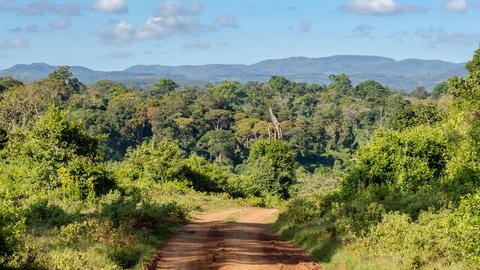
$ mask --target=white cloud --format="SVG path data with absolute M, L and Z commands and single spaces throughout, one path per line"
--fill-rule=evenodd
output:
M 158 7 L 155 16 L 148 18 L 141 26 L 135 26 L 124 20 L 120 21 L 113 25 L 100 27 L 97 30 L 97 34 L 107 43 L 120 44 L 124 44 L 139 40 L 150 39 L 160 39 L 168 37 L 177 33 L 188 33 L 211 32 L 218 31 L 220 28 L 215 25 L 202 24 L 198 19 L 198 15 L 201 10 L 201 5 L 195 2 L 183 4 L 179 1 L 168 1 Z M 233 27 L 235 21 L 230 18 L 228 19 L 224 18 L 219 26 L 224 27 Z
M 301 32 L 306 33 L 310 31 L 312 27 L 312 22 L 309 20 L 305 19 L 301 21 L 298 27 L 298 30 Z
M 176 0 L 171 0 L 159 6 L 157 10 L 157 14 L 160 16 L 164 17 L 181 16 L 191 16 L 200 13 L 202 6 L 197 2 L 191 2 L 187 5 L 183 5 L 180 1 Z
M 101 12 L 116 13 L 120 13 L 127 12 L 128 10 L 125 0 L 95 0 L 93 4 L 91 6 L 92 10 Z
M 0 44 L 0 47 L 6 49 L 24 49 L 29 47 L 29 43 L 27 39 L 22 37 L 18 37 L 20 38 L 14 38 L 8 39 L 4 41 Z
M 60 19 L 52 21 L 49 24 L 50 29 L 53 30 L 59 30 L 66 29 L 70 27 L 71 23 L 69 19 Z
M 123 44 L 129 43 L 134 40 L 136 35 L 136 31 L 133 25 L 128 22 L 124 20 L 120 20 L 112 27 L 101 27 L 97 29 L 97 33 L 106 43 Z
M 15 1 L 9 0 L 3 0 L 0 4 L 0 10 L 11 12 L 16 12 L 22 15 L 29 16 L 39 16 L 52 13 L 53 14 L 58 14 L 66 16 L 76 16 L 80 15 L 80 9 L 78 5 L 73 1 L 69 1 L 59 2 L 47 0 L 38 0 L 27 3 L 21 5 L 17 5 Z
M 164 17 L 160 16 L 150 18 L 138 29 L 137 36 L 139 39 L 152 38 L 163 38 L 172 35 L 175 31 L 183 32 L 187 32 L 194 31 L 197 26 L 194 22 L 193 17 L 189 16 L 176 16 Z
M 467 9 L 468 5 L 467 0 L 448 0 L 444 5 L 444 10 L 452 12 L 463 12 Z
M 341 8 L 347 11 L 351 12 L 368 14 L 377 15 L 384 15 L 405 12 L 419 11 L 422 10 L 418 7 L 409 5 L 401 5 L 397 4 L 395 0 L 351 0 L 351 2 Z

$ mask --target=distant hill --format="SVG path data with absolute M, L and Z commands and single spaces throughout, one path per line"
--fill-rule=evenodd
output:
M 84 67 L 76 66 L 70 67 L 75 76 L 85 83 L 93 83 L 99 80 L 106 79 L 128 84 L 136 84 L 143 85 L 152 83 L 161 77 L 169 77 L 181 83 L 197 83 L 216 82 L 226 80 L 234 80 L 242 82 L 253 81 L 265 81 L 274 75 L 280 75 L 298 82 L 321 83 L 329 83 L 328 75 L 344 73 L 348 74 L 354 83 L 370 79 L 376 80 L 383 84 L 392 88 L 410 91 L 419 85 L 431 90 L 436 84 L 456 75 L 462 76 L 466 75 L 465 64 L 434 60 L 407 59 L 399 61 L 389 58 L 374 56 L 364 56 L 344 55 L 319 58 L 293 57 L 289 58 L 263 61 L 250 65 L 223 65 L 219 64 L 171 66 L 159 65 L 138 65 L 130 67 L 122 71 L 114 71 L 108 72 L 92 70 Z M 27 81 L 31 81 L 44 78 L 57 67 L 42 63 L 36 63 L 27 65 L 16 65 L 0 71 L 0 76 L 12 76 Z

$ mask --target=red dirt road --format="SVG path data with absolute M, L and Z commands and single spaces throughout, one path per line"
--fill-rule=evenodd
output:
M 204 269 L 241 270 L 251 270 L 255 269 L 270 270 L 282 269 L 287 270 L 312 270 L 321 269 L 317 264 L 313 263 L 305 251 L 279 238 L 268 228 L 268 223 L 274 219 L 278 212 L 274 209 L 243 208 L 207 213 L 197 216 L 194 222 L 183 227 L 180 232 L 162 245 L 157 251 L 150 269 L 191 269 L 200 270 Z

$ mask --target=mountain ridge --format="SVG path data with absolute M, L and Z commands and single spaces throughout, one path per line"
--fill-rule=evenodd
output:
M 266 81 L 272 76 L 276 75 L 300 82 L 317 83 L 329 83 L 328 75 L 344 73 L 350 76 L 354 84 L 364 80 L 371 79 L 376 80 L 385 85 L 395 89 L 410 91 L 419 85 L 431 89 L 437 84 L 455 75 L 462 76 L 466 75 L 465 63 L 456 63 L 440 60 L 407 59 L 397 60 L 387 57 L 363 55 L 335 55 L 330 57 L 312 58 L 299 56 L 279 59 L 267 59 L 251 64 L 222 64 L 188 65 L 171 66 L 167 65 L 134 65 L 119 71 L 99 71 L 81 66 L 71 66 L 72 73 L 82 81 L 88 84 L 105 79 L 130 84 L 146 85 L 154 82 L 161 77 L 169 77 L 181 83 L 199 83 L 216 82 L 226 80 L 236 80 L 241 82 L 254 81 Z M 43 63 L 33 63 L 31 64 L 18 64 L 0 71 L 0 76 L 10 76 L 27 81 L 31 81 L 44 78 L 52 71 L 59 67 Z

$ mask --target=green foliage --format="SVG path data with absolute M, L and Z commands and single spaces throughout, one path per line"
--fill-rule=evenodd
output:
M 216 192 L 220 192 L 225 191 L 231 194 L 235 193 L 235 188 L 230 187 L 229 183 L 232 176 L 229 172 L 228 168 L 222 167 L 216 164 L 208 162 L 203 158 L 195 155 L 193 155 L 184 162 L 186 167 L 184 173 L 185 178 L 189 180 L 194 189 L 200 191 Z M 239 196 L 243 194 L 236 194 Z
M 27 144 L 27 153 L 37 159 L 52 159 L 58 161 L 67 161 L 72 155 L 93 156 L 96 154 L 97 141 L 93 138 L 87 135 L 83 130 L 82 122 L 71 122 L 67 120 L 66 113 L 53 107 L 50 107 L 48 114 L 39 119 L 30 136 L 30 140 Z
M 433 126 L 439 123 L 443 120 L 443 116 L 438 106 L 434 103 L 423 102 L 421 103 L 417 103 L 401 108 L 397 109 L 389 119 L 389 126 L 394 129 L 399 130 L 404 130 L 404 129 L 421 125 Z
M 108 175 L 103 163 L 84 157 L 76 157 L 68 162 L 66 165 L 62 166 L 58 169 L 58 177 L 64 190 L 66 195 L 72 198 L 93 200 L 96 196 L 105 194 L 114 187 L 114 182 Z
M 77 214 L 67 213 L 63 208 L 58 205 L 51 203 L 48 199 L 44 198 L 34 198 L 26 207 L 26 211 L 25 215 L 26 219 L 26 224 L 29 226 L 49 226 L 53 227 L 66 225 L 74 221 L 78 216 L 78 212 Z
M 175 91 L 175 90 L 178 86 L 174 81 L 168 78 L 161 78 L 155 83 L 151 86 L 150 90 L 150 94 L 151 96 L 162 95 L 171 92 Z
M 143 179 L 157 182 L 164 181 L 183 180 L 181 175 L 183 168 L 180 155 L 180 151 L 177 145 L 164 140 L 158 143 L 154 141 L 144 142 L 138 147 L 127 152 L 125 159 L 119 166 L 120 173 L 119 177 L 134 180 Z
M 7 90 L 24 85 L 23 82 L 22 82 L 11 77 L 0 77 L 0 93 Z
M 288 198 L 290 193 L 290 187 L 296 182 L 295 171 L 296 164 L 295 159 L 295 155 L 292 151 L 290 145 L 286 142 L 275 140 L 270 141 L 264 140 L 259 140 L 251 145 L 249 157 L 245 169 L 245 173 L 251 182 L 258 186 L 261 193 L 280 196 L 284 198 Z
M 472 73 L 478 70 L 479 70 L 480 64 L 480 49 L 477 49 L 474 53 L 474 55 L 471 61 L 469 61 L 466 65 L 466 69 L 467 67 L 468 72 Z
M 330 88 L 334 89 L 340 93 L 344 93 L 351 89 L 352 87 L 352 83 L 348 76 L 345 74 L 342 74 L 338 75 L 330 75 L 329 78 L 332 82 L 331 83 Z
M 141 228 L 152 231 L 157 233 L 161 233 L 165 226 L 172 226 L 186 221 L 187 215 L 186 209 L 177 203 L 175 202 L 169 202 L 160 205 L 146 200 L 136 194 L 132 196 L 123 196 L 117 192 L 115 193 L 110 193 L 99 202 L 98 215 L 108 218 L 112 222 L 114 226 L 125 225 L 134 228 Z
M 437 84 L 433 90 L 432 94 L 432 98 L 437 99 L 438 99 L 443 96 L 447 94 L 448 92 L 448 82 L 443 82 L 438 84 Z
M 235 141 L 233 135 L 231 131 L 223 130 L 210 130 L 197 142 L 197 146 L 201 152 L 206 151 L 210 157 L 210 160 L 214 160 L 218 163 L 226 164 L 231 163 L 231 158 L 233 158 L 233 154 L 235 149 Z
M 443 173 L 446 163 L 446 156 L 447 142 L 441 131 L 435 130 L 425 127 L 420 126 L 406 131 L 402 133 L 394 131 L 379 131 L 374 137 L 371 142 L 360 151 L 358 157 L 358 164 L 342 184 L 343 189 L 351 191 L 374 185 L 388 184 L 392 189 L 409 190 L 416 190 L 425 185 L 434 185 L 438 183 L 438 179 Z
M 437 99 L 448 90 L 453 98 L 446 115 L 439 109 L 448 99 L 437 102 L 413 100 L 414 104 L 392 100 L 397 104 L 393 114 L 389 115 L 390 126 L 396 130 L 378 130 L 367 144 L 361 147 L 355 158 L 355 164 L 342 181 L 338 190 L 326 190 L 324 194 L 311 195 L 302 193 L 290 203 L 280 216 L 276 226 L 280 233 L 307 248 L 316 259 L 331 263 L 331 268 L 362 269 L 477 269 L 480 262 L 480 230 L 479 209 L 480 149 L 478 141 L 480 130 L 480 74 L 475 65 L 479 54 L 477 50 L 473 60 L 468 65 L 470 74 L 465 78 L 453 77 L 448 83 L 439 85 L 433 96 Z M 422 88 L 411 94 L 418 99 L 424 99 L 429 96 Z
M 365 81 L 359 84 L 355 87 L 355 95 L 360 98 L 363 99 L 375 100 L 383 98 L 389 94 L 388 90 L 378 82 L 371 80 L 367 81 Z
M 20 208 L 15 206 L 12 202 L 6 201 L 0 198 L 0 267 L 5 264 L 12 259 L 12 256 L 16 250 L 20 242 L 20 238 L 21 238 L 24 232 L 24 219 Z
M 461 203 L 460 206 L 454 216 L 456 224 L 455 228 L 453 229 L 455 253 L 458 257 L 458 259 L 466 259 L 472 267 L 480 265 L 480 188 L 476 192 L 464 198 Z
M 410 93 L 410 96 L 419 99 L 427 99 L 425 98 L 429 97 L 429 93 L 426 91 L 425 87 L 418 87 Z
M 148 250 L 152 253 L 161 238 L 187 219 L 188 210 L 200 210 L 233 202 L 261 206 L 278 204 L 281 199 L 292 198 L 276 225 L 282 234 L 307 248 L 316 259 L 327 262 L 346 254 L 346 268 L 381 266 L 392 268 L 430 268 L 441 269 L 452 266 L 471 268 L 479 264 L 478 187 L 480 183 L 480 74 L 475 66 L 476 55 L 467 78 L 454 78 L 436 88 L 430 100 L 425 89 L 419 88 L 408 97 L 369 79 L 355 86 L 346 74 L 330 75 L 331 85 L 325 86 L 294 82 L 276 75 L 266 83 L 223 82 L 201 86 L 180 86 L 165 77 L 146 89 L 105 81 L 86 86 L 80 83 L 66 67 L 61 67 L 44 80 L 24 84 L 12 79 L 0 79 L 0 203 L 0 267 L 32 268 L 36 264 L 48 269 L 122 269 L 134 267 Z M 274 132 L 269 108 L 278 118 L 284 141 L 272 140 Z M 437 99 L 446 93 L 453 97 Z
M 56 70 L 49 74 L 47 79 L 43 80 L 41 83 L 44 88 L 46 88 L 51 102 L 58 106 L 64 106 L 64 102 L 70 98 L 73 95 L 83 90 L 85 86 L 76 78 L 73 75 L 69 67 L 65 66 L 61 66 Z

